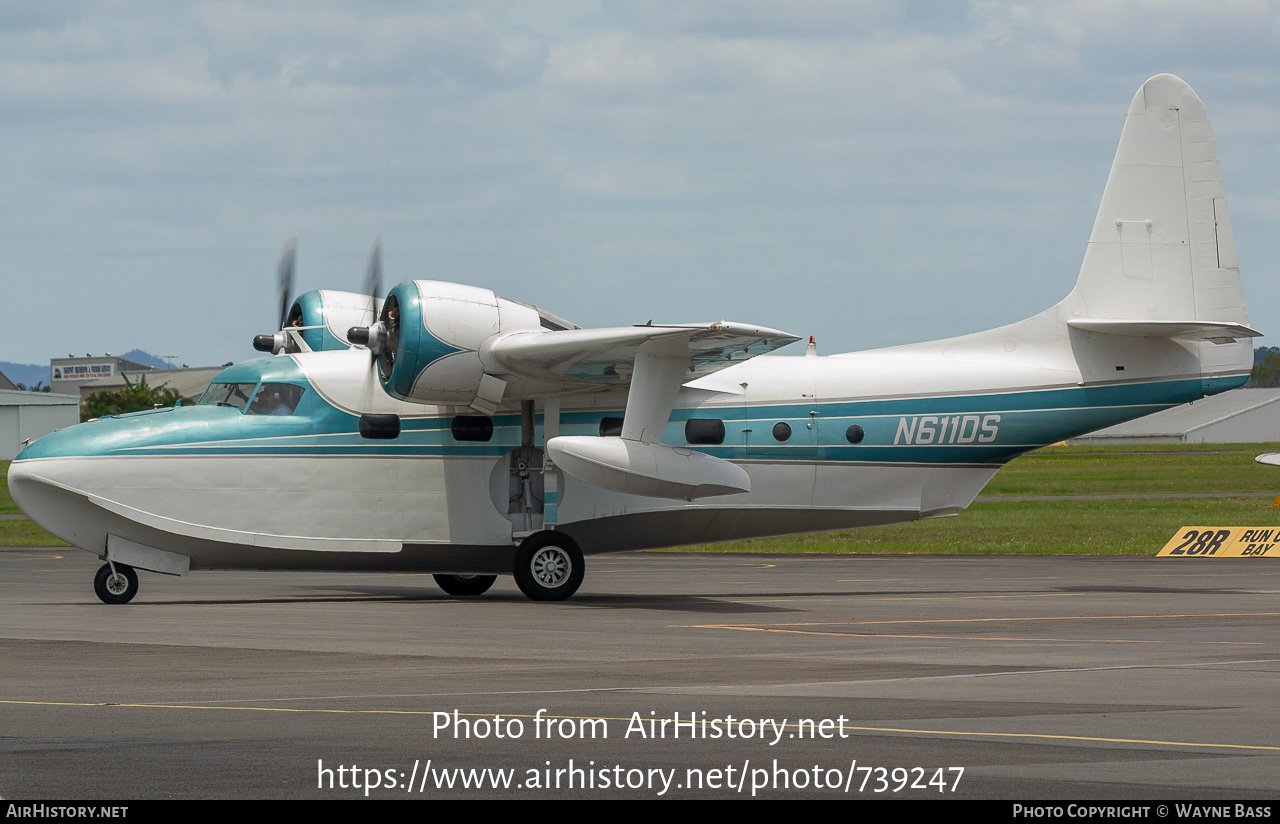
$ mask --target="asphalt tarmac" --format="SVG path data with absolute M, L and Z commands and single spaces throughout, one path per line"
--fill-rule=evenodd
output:
M 479 599 L 446 597 L 427 576 L 326 573 L 197 573 L 177 579 L 142 572 L 138 599 L 124 607 L 100 604 L 91 589 L 98 560 L 77 549 L 0 549 L 0 796 L 6 799 L 301 798 L 707 798 L 1214 799 L 1275 799 L 1280 790 L 1280 565 L 1264 559 L 626 554 L 588 558 L 587 580 L 578 595 L 564 603 L 530 603 L 506 577 Z

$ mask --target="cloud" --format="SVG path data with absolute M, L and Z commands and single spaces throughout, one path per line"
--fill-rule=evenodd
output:
M 69 299 L 58 351 L 162 345 L 117 336 L 147 334 L 190 363 L 249 357 L 244 341 L 272 320 L 270 271 L 284 238 L 300 236 L 300 286 L 354 287 L 373 234 L 384 233 L 388 278 L 432 277 L 487 286 L 588 323 L 625 323 L 651 316 L 721 316 L 824 333 L 825 352 L 970 330 L 1038 311 L 1070 288 L 1131 93 L 1150 74 L 1174 70 L 1196 86 L 1214 119 L 1242 260 L 1266 261 L 1280 253 L 1266 220 L 1280 182 L 1274 160 L 1280 105 L 1276 14 L 1269 5 L 1120 2 L 674 2 L 311 3 L 6 4 L 0 11 L 0 234 L 14 278 L 0 315 L 12 341 L 7 360 L 40 360 L 49 336 L 30 317 L 54 287 Z M 603 282 L 653 286 L 628 301 L 601 301 Z M 216 312 L 174 311 L 193 295 Z
M 600 197 L 621 198 L 665 198 L 676 197 L 689 193 L 693 188 L 682 171 L 660 165 L 639 163 L 634 161 L 622 161 L 614 163 L 597 164 L 584 168 L 569 170 L 564 177 L 564 185 L 569 189 Z
M 507 88 L 535 80 L 546 55 L 539 37 L 509 24 L 505 3 L 434 4 L 428 8 L 394 5 L 305 4 L 301 6 L 263 8 L 238 2 L 203 5 L 196 14 L 217 57 L 214 68 L 224 77 L 248 70 L 259 76 L 285 75 L 292 85 L 312 83 L 394 86 L 443 81 L 468 87 Z

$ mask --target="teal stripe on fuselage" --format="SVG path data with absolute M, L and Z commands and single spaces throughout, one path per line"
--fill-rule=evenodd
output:
M 882 399 L 826 401 L 806 400 L 784 404 L 747 406 L 749 419 L 795 419 L 797 407 L 817 411 L 821 417 L 845 417 L 859 415 L 906 415 L 953 414 L 1058 408 L 1076 409 L 1091 407 L 1146 405 L 1160 407 L 1178 405 L 1204 397 L 1203 381 L 1198 378 L 1128 384 L 998 392 L 987 391 L 968 394 Z M 622 416 L 620 410 L 611 412 L 572 412 L 561 414 L 562 424 L 598 421 L 603 416 Z M 671 421 L 682 423 L 690 418 L 710 417 L 709 409 L 725 410 L 728 406 L 706 408 L 678 408 L 672 411 Z M 1245 375 L 1216 390 L 1223 391 L 1240 386 L 1248 379 Z
M 691 418 L 717 418 L 725 422 L 726 437 L 723 445 L 698 445 L 690 448 L 730 460 L 763 460 L 949 464 L 1002 463 L 1023 452 L 1202 397 L 1204 383 L 1198 378 L 1173 381 L 946 396 L 675 409 L 664 434 L 663 443 L 685 445 L 685 423 Z M 519 446 L 520 422 L 518 413 L 493 416 L 494 434 L 489 442 L 456 441 L 451 434 L 452 417 L 405 418 L 396 441 L 365 440 L 358 435 L 358 417 L 332 407 L 309 388 L 293 416 L 250 415 L 230 407 L 199 406 L 109 418 L 67 429 L 33 442 L 17 459 L 93 455 L 238 455 L 468 457 L 501 455 Z M 247 381 L 259 378 L 308 385 L 290 358 L 271 358 L 230 367 L 217 381 Z M 621 409 L 563 413 L 560 428 L 563 435 L 598 435 L 601 418 L 623 416 Z M 782 422 L 791 428 L 791 437 L 783 443 L 773 438 L 773 425 Z M 861 444 L 849 444 L 845 432 L 855 423 L 865 431 Z

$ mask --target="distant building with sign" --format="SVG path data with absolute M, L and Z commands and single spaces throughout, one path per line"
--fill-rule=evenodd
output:
M 137 386 L 144 377 L 149 387 L 153 389 L 165 388 L 176 390 L 182 397 L 197 401 L 214 377 L 226 366 L 210 367 L 185 367 L 177 369 L 147 369 L 140 371 L 124 369 L 112 375 L 84 380 L 79 385 L 79 393 L 82 400 L 87 400 L 90 396 L 102 391 L 116 391 L 124 389 L 127 381 L 129 385 Z
M 81 384 L 101 379 L 117 377 L 123 372 L 133 373 L 150 371 L 154 368 L 121 357 L 106 355 L 96 357 L 87 355 L 83 357 L 70 357 L 51 360 L 51 377 L 50 386 L 53 392 L 79 395 Z

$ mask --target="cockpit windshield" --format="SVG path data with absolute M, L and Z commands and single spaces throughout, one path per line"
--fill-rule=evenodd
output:
M 216 382 L 210 384 L 198 402 L 200 404 L 212 404 L 235 407 L 243 412 L 252 398 L 256 383 L 220 383 Z
M 262 415 L 293 415 L 306 389 L 298 385 L 276 382 L 265 382 L 260 385 L 256 383 L 215 382 L 210 384 L 198 403 L 234 407 L 247 414 Z

